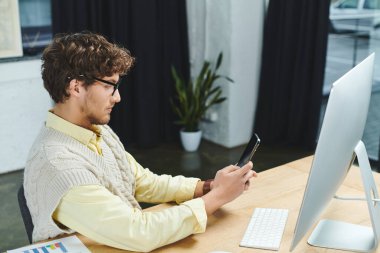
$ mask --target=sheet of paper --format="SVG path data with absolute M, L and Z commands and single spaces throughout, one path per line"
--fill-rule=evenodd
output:
M 7 253 L 64 253 L 68 252 L 73 253 L 91 253 L 85 246 L 78 238 L 77 236 L 71 236 L 69 237 L 63 238 L 55 240 L 42 243 L 40 243 L 16 249 L 7 251 Z

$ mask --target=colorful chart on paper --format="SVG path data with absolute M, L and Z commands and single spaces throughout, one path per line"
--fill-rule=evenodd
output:
M 12 250 L 7 251 L 7 253 L 64 253 L 68 252 L 73 253 L 73 252 L 78 253 L 90 253 L 90 252 L 80 240 L 75 236 L 72 236 L 68 237 L 43 243 L 36 244 L 24 247 L 18 249 Z

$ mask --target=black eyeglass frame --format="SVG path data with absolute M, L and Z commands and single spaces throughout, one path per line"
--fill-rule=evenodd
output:
M 117 83 L 114 83 L 109 81 L 94 77 L 88 77 L 84 75 L 80 75 L 78 76 L 90 79 L 93 79 L 97 81 L 102 82 L 109 85 L 113 86 L 114 90 L 113 89 L 112 96 L 113 96 L 116 91 L 117 90 L 118 90 L 120 84 L 124 76 L 119 75 L 119 79 Z

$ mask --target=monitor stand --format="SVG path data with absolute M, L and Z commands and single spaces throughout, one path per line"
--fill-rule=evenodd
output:
M 369 252 L 373 251 L 377 248 L 380 237 L 380 206 L 378 193 L 369 162 L 368 156 L 363 142 L 359 141 L 354 151 L 358 159 L 358 163 L 360 168 L 367 203 L 372 225 L 372 227 L 363 226 L 349 223 L 331 220 L 321 220 L 313 232 L 308 241 L 309 244 L 314 246 L 328 248 L 362 252 Z

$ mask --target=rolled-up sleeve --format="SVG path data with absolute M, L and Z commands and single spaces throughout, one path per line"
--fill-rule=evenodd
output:
M 72 188 L 62 199 L 59 205 L 53 214 L 53 218 L 60 223 L 78 232 L 99 243 L 126 250 L 147 252 L 159 247 L 169 244 L 184 238 L 192 234 L 205 232 L 207 220 L 203 199 L 199 198 L 187 201 L 179 205 L 156 211 L 143 211 L 131 207 L 101 185 L 86 185 Z

